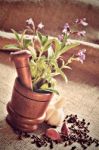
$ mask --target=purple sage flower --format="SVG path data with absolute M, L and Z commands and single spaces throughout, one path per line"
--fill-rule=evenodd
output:
M 79 36 L 83 36 L 81 37 L 85 36 L 86 32 L 84 29 L 83 31 L 81 31 L 77 32 L 78 37 Z
M 68 31 L 70 31 L 70 27 L 68 23 L 65 23 L 64 28 L 65 29 Z
M 70 34 L 70 27 L 68 23 L 65 23 L 64 27 L 62 31 L 62 33 L 64 33 L 68 35 Z
M 58 35 L 59 42 L 60 40 L 62 43 L 63 39 L 63 35 L 61 34 L 62 35 Z
M 82 18 L 84 19 L 77 19 L 76 18 L 75 23 L 80 24 L 84 26 L 87 26 L 89 24 L 86 22 L 86 18 Z
M 77 60 L 81 62 L 83 65 L 83 61 L 84 61 L 86 56 L 85 55 L 86 49 L 84 49 L 80 50 L 77 54 Z
M 33 22 L 32 18 L 30 18 L 26 20 L 26 22 L 29 26 L 30 25 L 34 26 L 34 20 Z
M 40 29 L 44 28 L 44 26 L 42 22 L 41 21 L 38 25 L 39 30 Z
M 34 22 L 32 18 L 28 18 L 30 19 L 26 20 L 27 25 L 28 24 L 27 28 L 33 30 L 32 32 L 35 31 L 35 26 Z

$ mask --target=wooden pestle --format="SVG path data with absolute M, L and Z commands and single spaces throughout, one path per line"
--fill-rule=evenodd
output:
M 23 51 L 11 52 L 11 60 L 14 61 L 15 66 L 17 71 L 18 77 L 21 83 L 26 87 L 30 89 L 32 89 L 32 82 L 30 69 L 29 64 L 29 60 L 31 56 L 32 55 L 28 52 L 30 51 L 25 50 L 21 50 Z

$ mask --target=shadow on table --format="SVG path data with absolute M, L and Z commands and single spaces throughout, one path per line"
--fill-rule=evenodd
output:
M 36 148 L 35 145 L 31 144 L 32 140 L 31 138 L 25 138 L 23 137 L 21 141 L 20 139 L 19 141 L 18 136 L 14 131 L 8 124 L 5 119 L 3 120 L 1 120 L 0 123 L 0 150 L 31 150 L 29 149 L 33 150 L 37 150 L 37 146 Z M 40 125 L 37 131 L 29 134 L 32 136 L 34 134 L 39 135 L 45 131 L 49 126 L 45 123 L 41 125 Z

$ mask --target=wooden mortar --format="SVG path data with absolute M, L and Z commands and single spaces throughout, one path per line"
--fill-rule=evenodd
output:
M 13 89 L 12 97 L 10 102 L 8 102 L 7 107 L 8 114 L 6 118 L 7 122 L 15 129 L 17 129 L 26 132 L 31 132 L 37 129 L 38 125 L 39 124 L 43 122 L 45 118 L 45 115 L 47 107 L 53 95 L 53 94 L 49 92 L 45 93 L 41 93 L 33 92 L 32 89 L 32 83 L 30 70 L 29 65 L 29 58 L 32 56 L 26 51 L 19 51 L 21 52 L 17 52 L 11 53 L 11 59 L 14 61 L 16 68 L 18 76 L 15 81 Z

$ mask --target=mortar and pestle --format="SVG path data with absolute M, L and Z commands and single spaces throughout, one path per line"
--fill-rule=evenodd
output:
M 20 51 L 11 53 L 11 60 L 14 62 L 18 76 L 19 77 L 16 77 L 13 89 L 12 97 L 10 102 L 8 102 L 7 107 L 8 114 L 6 118 L 7 122 L 15 129 L 17 129 L 24 132 L 32 132 L 38 128 L 38 125 L 44 121 L 47 107 L 51 99 L 53 94 L 51 93 L 45 93 L 33 92 L 32 87 L 32 81 L 30 69 L 29 65 L 29 61 L 31 57 L 30 53 L 26 50 L 24 50 Z

